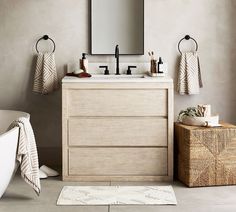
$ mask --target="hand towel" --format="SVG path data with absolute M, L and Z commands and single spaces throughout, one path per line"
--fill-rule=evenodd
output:
M 178 77 L 177 92 L 182 95 L 188 94 L 187 95 L 199 94 L 200 92 L 200 88 L 204 87 L 203 86 L 201 75 L 200 65 L 199 58 L 196 52 L 187 52 L 181 54 L 181 59 L 179 73 Z
M 15 127 L 19 127 L 19 135 L 17 153 L 16 160 L 19 162 L 21 171 L 21 175 L 25 182 L 29 184 L 35 191 L 39 196 L 41 189 L 41 188 L 39 176 L 39 169 L 38 156 L 35 138 L 32 127 L 29 120 L 23 117 L 16 120 L 9 126 L 9 130 Z
M 48 53 L 42 54 L 44 53 L 38 53 L 37 58 L 35 74 L 34 79 L 33 91 L 42 94 L 48 94 L 52 92 L 58 88 L 58 80 L 55 62 L 55 58 L 54 53 Z

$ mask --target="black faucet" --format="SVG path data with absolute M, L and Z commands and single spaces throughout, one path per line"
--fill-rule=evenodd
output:
M 119 45 L 116 45 L 115 51 L 116 65 L 116 75 L 120 75 L 119 70 Z

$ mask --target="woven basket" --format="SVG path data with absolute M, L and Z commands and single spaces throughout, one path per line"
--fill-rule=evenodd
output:
M 175 157 L 177 161 L 177 173 L 178 179 L 190 187 L 206 186 L 221 185 L 229 185 L 236 184 L 236 126 L 228 124 L 223 124 L 223 127 L 219 128 L 210 128 L 187 126 L 179 124 L 175 124 L 175 139 L 176 153 Z

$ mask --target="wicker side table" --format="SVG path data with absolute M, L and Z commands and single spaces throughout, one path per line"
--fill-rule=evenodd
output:
M 229 185 L 236 184 L 236 126 L 229 124 L 223 124 L 223 127 L 217 128 L 209 128 L 188 126 L 177 123 L 175 125 L 175 141 L 176 153 L 175 158 L 177 161 L 177 170 L 178 179 L 188 186 L 191 187 L 207 186 L 220 185 Z

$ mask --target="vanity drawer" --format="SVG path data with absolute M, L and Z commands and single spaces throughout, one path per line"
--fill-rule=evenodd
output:
M 81 118 L 70 118 L 68 123 L 69 143 L 70 146 L 167 146 L 167 119 L 163 118 L 153 117 L 94 117 L 88 117 L 84 118 L 80 117 Z
M 167 176 L 167 148 L 73 148 L 69 150 L 69 175 L 82 176 L 136 176 L 140 175 L 145 176 Z
M 139 90 L 82 90 L 76 89 L 74 90 L 68 90 L 68 95 L 67 99 L 68 101 L 67 105 L 68 109 L 68 116 L 167 116 L 167 90 L 163 89 L 143 90 L 145 89 Z

